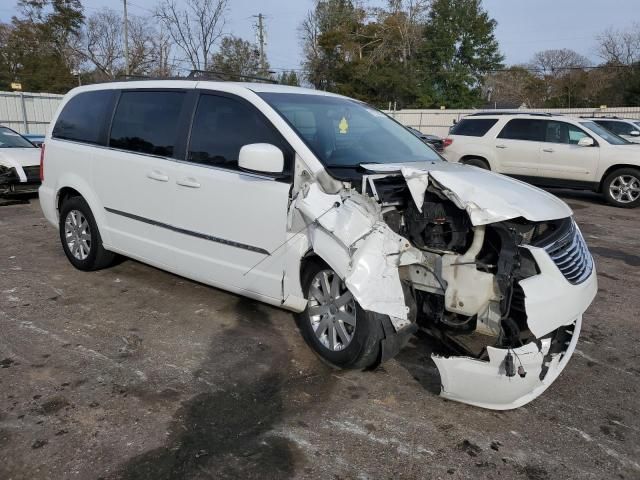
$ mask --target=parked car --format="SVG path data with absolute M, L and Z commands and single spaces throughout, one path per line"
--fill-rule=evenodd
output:
M 633 143 L 640 144 L 640 120 L 618 118 L 616 117 L 583 117 L 588 118 L 594 122 L 615 134 Z
M 537 397 L 557 378 L 574 351 L 580 330 L 582 315 L 596 294 L 597 284 L 593 260 L 568 206 L 553 195 L 488 171 L 449 163 L 387 115 L 352 99 L 318 91 L 280 85 L 168 80 L 113 83 L 75 88 L 64 97 L 48 131 L 42 165 L 41 207 L 46 218 L 58 228 L 62 247 L 71 264 L 81 270 L 95 270 L 112 265 L 118 253 L 188 278 L 296 312 L 297 324 L 307 344 L 325 361 L 339 368 L 367 369 L 393 357 L 419 327 L 456 347 L 449 355 L 433 355 L 442 378 L 442 396 L 495 410 L 519 407 Z
M 38 147 L 41 147 L 44 142 L 44 135 L 40 134 L 26 134 L 22 136 Z
M 40 150 L 14 130 L 4 126 L 0 126 L 0 195 L 7 195 L 19 193 L 36 193 L 40 184 L 40 178 L 39 174 L 40 162 Z
M 610 204 L 619 207 L 631 208 L 640 205 L 640 149 L 623 138 L 619 137 L 592 120 L 555 115 L 532 113 L 478 113 L 464 118 L 453 127 L 445 143 L 444 157 L 450 162 L 471 165 L 515 177 L 537 186 L 585 189 L 601 193 Z
M 419 130 L 412 127 L 406 127 L 410 132 L 420 139 L 425 143 L 433 147 L 436 151 L 440 152 L 440 153 L 444 151 L 444 140 L 440 137 L 433 135 L 424 133 Z

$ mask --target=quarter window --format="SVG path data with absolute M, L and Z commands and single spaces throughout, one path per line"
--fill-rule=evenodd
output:
M 240 149 L 245 145 L 257 143 L 268 143 L 276 146 L 282 150 L 285 158 L 285 173 L 289 172 L 292 164 L 293 154 L 290 148 L 271 124 L 258 112 L 250 106 L 242 102 L 228 97 L 205 94 L 200 97 L 193 123 L 187 159 L 191 162 L 205 165 L 221 167 L 233 170 L 238 170 L 238 160 Z
M 497 138 L 518 140 L 537 141 L 544 141 L 545 135 L 545 126 L 547 122 L 542 120 L 524 119 L 511 119 L 505 126 L 499 134 Z
M 111 111 L 113 90 L 99 90 L 79 93 L 70 99 L 65 105 L 57 120 L 52 132 L 54 138 L 70 140 L 93 144 L 104 144 L 104 137 L 102 137 L 103 127 L 107 116 Z
M 571 124 L 557 121 L 548 121 L 546 130 L 545 141 L 551 143 L 560 143 L 577 145 L 580 139 L 588 136 L 588 134 L 581 129 Z
M 185 92 L 177 91 L 124 91 L 121 95 L 112 124 L 109 146 L 126 150 L 161 156 L 170 157 L 175 155 L 175 148 L 178 138 L 180 114 L 185 96 Z
M 451 128 L 450 134 L 455 135 L 479 137 L 483 136 L 497 123 L 498 119 L 463 119 Z

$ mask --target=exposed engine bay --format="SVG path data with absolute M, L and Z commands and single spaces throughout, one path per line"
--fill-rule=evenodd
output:
M 463 184 L 453 188 L 448 175 L 402 167 L 363 176 L 361 184 L 333 195 L 324 194 L 313 183 L 295 205 L 306 219 L 314 221 L 309 237 L 314 249 L 343 278 L 362 308 L 388 315 L 398 334 L 417 326 L 447 344 L 454 355 L 433 357 L 441 375 L 444 397 L 494 409 L 515 408 L 538 396 L 555 379 L 571 356 L 580 328 L 580 316 L 595 294 L 595 282 L 581 283 L 592 275 L 593 263 L 580 234 L 569 214 L 550 219 L 525 217 L 496 191 L 486 206 L 473 201 L 473 185 Z M 557 318 L 550 318 L 548 304 L 554 282 L 559 294 L 570 304 Z M 570 271 L 559 270 L 565 260 L 551 259 L 548 248 L 560 240 L 567 251 L 557 251 L 571 259 Z M 505 386 L 504 395 L 496 390 Z

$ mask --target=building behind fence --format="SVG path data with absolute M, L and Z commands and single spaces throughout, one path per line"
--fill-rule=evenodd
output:
M 44 134 L 47 127 L 64 95 L 43 93 L 9 92 L 0 92 L 0 124 L 7 126 L 23 134 L 29 133 Z M 447 135 L 450 127 L 457 121 L 466 116 L 481 111 L 472 109 L 462 110 L 435 110 L 425 109 L 417 110 L 407 109 L 387 112 L 404 125 L 413 127 L 423 132 L 443 136 Z M 576 116 L 613 116 L 640 119 L 640 107 L 617 107 L 601 109 L 578 108 L 568 109 L 528 109 L 522 111 L 527 111 L 562 114 Z

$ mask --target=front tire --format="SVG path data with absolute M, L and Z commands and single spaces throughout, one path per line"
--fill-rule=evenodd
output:
M 384 333 L 380 315 L 362 310 L 335 271 L 322 262 L 314 259 L 308 263 L 302 274 L 302 288 L 308 300 L 307 308 L 296 316 L 298 326 L 306 342 L 322 360 L 334 367 L 345 369 L 366 369 L 376 366 L 381 360 L 381 342 L 384 337 Z
M 66 199 L 63 203 L 60 210 L 59 227 L 60 238 L 64 252 L 72 265 L 79 270 L 90 271 L 102 269 L 111 266 L 115 261 L 118 255 L 105 249 L 94 217 L 86 201 L 82 197 L 76 196 Z
M 607 202 L 614 206 L 622 208 L 634 208 L 640 206 L 640 170 L 629 168 L 622 168 L 614 171 L 606 177 L 603 183 L 602 192 Z

